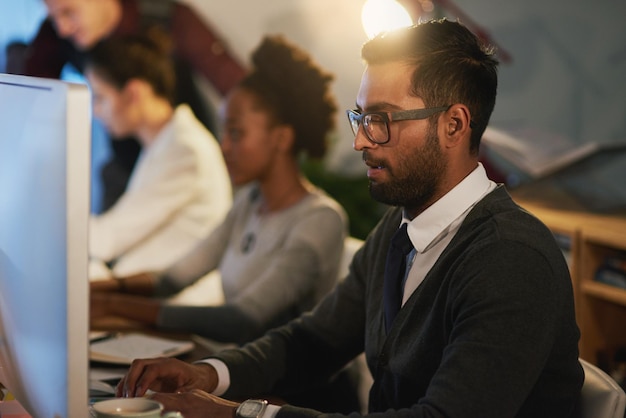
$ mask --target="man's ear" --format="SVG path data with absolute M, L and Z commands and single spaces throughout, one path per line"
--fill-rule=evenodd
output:
M 465 138 L 469 139 L 471 135 L 471 130 L 470 126 L 471 116 L 469 109 L 464 104 L 453 104 L 444 114 L 439 126 L 442 137 L 446 139 L 445 144 L 450 147 L 455 146 Z

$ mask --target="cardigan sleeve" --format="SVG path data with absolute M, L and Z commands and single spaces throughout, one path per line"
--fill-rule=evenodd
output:
M 224 396 L 234 398 L 243 398 L 264 393 L 269 393 L 286 396 L 296 391 L 301 391 L 312 386 L 326 381 L 364 350 L 366 312 L 363 301 L 366 297 L 365 279 L 371 266 L 372 256 L 376 246 L 367 240 L 363 247 L 357 251 L 350 266 L 348 275 L 310 312 L 284 326 L 269 332 L 262 337 L 238 350 L 225 350 L 215 356 L 225 362 L 229 369 L 231 385 Z M 285 407 L 279 412 L 279 416 L 289 411 L 304 417 L 317 412 L 293 407 Z

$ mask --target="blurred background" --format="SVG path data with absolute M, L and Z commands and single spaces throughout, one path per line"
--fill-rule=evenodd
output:
M 484 157 L 494 169 L 493 175 L 513 188 L 535 183 L 549 177 L 591 210 L 606 211 L 626 209 L 626 192 L 623 180 L 626 174 L 626 151 L 621 147 L 626 141 L 626 5 L 623 0 L 550 0 L 502 1 L 484 0 L 358 0 L 274 0 L 262 2 L 251 0 L 214 1 L 206 0 L 182 0 L 195 8 L 245 66 L 249 53 L 266 33 L 281 33 L 311 52 L 320 64 L 335 74 L 334 89 L 339 101 L 338 127 L 330 155 L 322 166 L 309 166 L 310 177 L 345 205 L 351 218 L 351 233 L 362 238 L 376 222 L 383 209 L 369 198 L 361 155 L 352 150 L 352 135 L 342 109 L 353 108 L 363 68 L 360 58 L 360 47 L 381 22 L 386 11 L 402 5 L 412 21 L 437 17 L 458 19 L 479 35 L 496 46 L 501 61 L 499 94 L 485 142 Z M 0 52 L 11 42 L 30 42 L 46 12 L 42 0 L 0 0 Z M 106 148 L 94 140 L 94 166 L 99 165 L 97 154 L 106 154 Z M 206 82 L 202 88 L 219 107 L 220 98 Z M 560 166 L 556 162 L 571 151 L 585 148 Z M 608 153 L 596 152 L 595 144 L 617 145 Z M 5 53 L 0 55 L 0 71 L 5 71 Z M 366 13 L 373 8 L 375 20 L 369 22 Z M 403 21 L 397 14 L 391 23 Z

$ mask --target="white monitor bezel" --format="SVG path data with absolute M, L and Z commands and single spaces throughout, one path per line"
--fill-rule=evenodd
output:
M 67 337 L 67 381 L 58 383 L 65 386 L 67 417 L 89 416 L 88 402 L 89 378 L 88 340 L 89 322 L 88 249 L 88 229 L 90 177 L 91 99 L 88 87 L 83 84 L 69 83 L 64 81 L 16 75 L 0 74 L 0 83 L 22 88 L 46 90 L 65 95 L 65 118 L 66 195 L 66 236 L 73 238 L 67 240 L 66 252 L 67 256 L 66 265 L 67 270 L 66 285 L 67 298 L 66 311 Z

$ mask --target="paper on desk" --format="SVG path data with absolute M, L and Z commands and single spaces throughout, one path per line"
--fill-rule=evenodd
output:
M 114 334 L 108 331 L 89 331 L 89 343 L 93 343 L 97 341 L 112 337 L 113 335 Z
M 106 367 L 100 368 L 94 367 L 90 367 L 89 374 L 90 380 L 106 381 L 117 380 L 122 379 L 128 370 L 126 367 L 122 368 L 114 368 Z
M 142 358 L 173 357 L 189 352 L 195 347 L 193 341 L 183 341 L 135 333 L 117 335 L 116 337 L 96 342 L 90 344 L 90 360 L 108 363 L 130 365 L 134 359 Z

